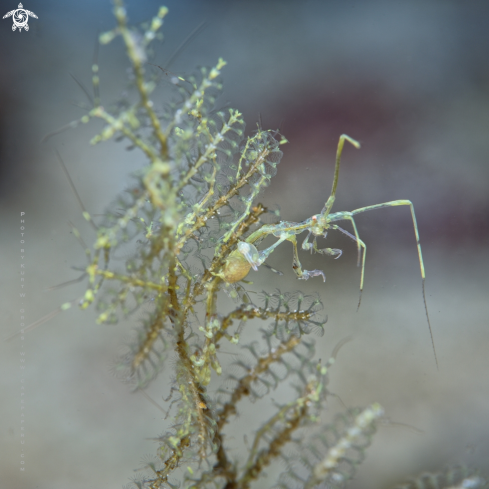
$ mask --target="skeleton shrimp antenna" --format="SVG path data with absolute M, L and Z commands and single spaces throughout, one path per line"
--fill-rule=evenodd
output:
M 326 203 L 324 208 L 323 215 L 327 216 L 330 212 L 334 203 L 337 186 L 338 182 L 341 157 L 345 140 L 351 143 L 355 148 L 360 149 L 360 143 L 346 135 L 347 134 L 342 134 L 339 140 L 337 149 L 335 169 L 333 184 L 331 194 Z

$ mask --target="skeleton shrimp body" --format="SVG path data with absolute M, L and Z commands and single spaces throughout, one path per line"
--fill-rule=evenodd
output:
M 234 283 L 244 278 L 252 267 L 255 271 L 283 241 L 290 241 L 293 246 L 293 269 L 299 279 L 306 280 L 315 276 L 321 276 L 325 282 L 324 272 L 320 270 L 303 270 L 299 259 L 296 236 L 306 231 L 307 235 L 301 246 L 302 249 L 339 258 L 343 254 L 341 250 L 333 248 L 325 248 L 321 249 L 317 247 L 317 237 L 326 237 L 328 230 L 337 230 L 349 236 L 357 243 L 358 255 L 358 263 L 361 267 L 359 308 L 364 284 L 366 253 L 367 248 L 365 243 L 360 239 L 354 217 L 359 214 L 372 210 L 397 206 L 409 206 L 411 213 L 416 241 L 422 282 L 422 292 L 425 309 L 436 365 L 438 364 L 427 306 L 425 291 L 425 272 L 415 212 L 412 202 L 408 200 L 397 200 L 364 207 L 350 211 L 345 211 L 330 213 L 334 203 L 338 181 L 341 156 L 345 140 L 357 148 L 361 145 L 349 136 L 342 134 L 339 140 L 336 157 L 335 172 L 331 194 L 320 214 L 315 215 L 300 223 L 284 221 L 273 225 L 265 225 L 254 232 L 244 241 L 240 242 L 237 249 L 230 254 L 227 260 L 222 277 L 227 283 Z M 271 234 L 278 239 L 273 245 L 261 251 L 257 250 L 255 243 L 259 243 L 262 239 Z M 353 234 L 337 225 L 338 221 L 350 221 L 353 229 Z M 312 242 L 308 241 L 312 235 Z

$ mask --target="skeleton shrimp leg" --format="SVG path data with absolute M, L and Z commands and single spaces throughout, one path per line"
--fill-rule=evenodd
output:
M 383 208 L 406 205 L 410 207 L 414 230 L 417 248 L 422 282 L 422 292 L 426 315 L 436 364 L 438 369 L 438 364 L 433 335 L 426 301 L 425 286 L 425 281 L 426 277 L 418 230 L 414 207 L 411 201 L 407 200 L 398 200 L 364 207 L 348 212 L 344 211 L 328 215 L 328 221 L 333 222 L 341 220 L 349 220 L 353 222 L 353 216 L 365 212 L 372 210 Z M 362 241 L 361 244 L 364 250 L 362 264 L 360 288 L 360 293 L 362 292 L 363 288 L 365 261 L 366 247 Z

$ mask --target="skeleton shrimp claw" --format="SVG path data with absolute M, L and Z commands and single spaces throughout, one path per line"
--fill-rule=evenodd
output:
M 322 276 L 325 283 L 326 279 L 324 272 L 320 270 L 310 270 L 312 271 L 302 270 L 302 275 L 298 277 L 299 279 L 303 280 L 307 280 L 312 277 L 317 276 Z

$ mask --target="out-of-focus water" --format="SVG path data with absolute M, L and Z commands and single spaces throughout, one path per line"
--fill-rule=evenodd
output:
M 318 357 L 326 359 L 339 339 L 354 333 L 354 340 L 343 348 L 332 373 L 330 388 L 348 406 L 363 406 L 378 400 L 392 421 L 411 425 L 424 433 L 393 424 L 383 427 L 351 487 L 385 487 L 422 470 L 438 470 L 446 464 L 463 462 L 488 470 L 489 435 L 488 330 L 489 242 L 489 70 L 487 64 L 489 6 L 484 2 L 199 2 L 183 0 L 167 2 L 170 12 L 164 23 L 165 43 L 157 48 L 155 63 L 163 66 L 190 32 L 204 20 L 205 27 L 168 68 L 184 77 L 200 65 L 214 65 L 220 56 L 229 62 L 223 72 L 225 89 L 219 102 L 242 110 L 251 132 L 260 116 L 264 127 L 280 128 L 289 140 L 277 175 L 260 200 L 266 205 L 278 205 L 285 220 L 300 221 L 320 211 L 331 189 L 337 138 L 343 132 L 363 143 L 360 151 L 346 145 L 334 211 L 347 210 L 398 199 L 412 199 L 416 210 L 427 275 L 426 293 L 440 369 L 435 367 L 421 293 L 421 282 L 411 218 L 407 206 L 380 210 L 358 216 L 358 230 L 368 247 L 364 295 L 357 313 L 359 275 L 354 244 L 344 236 L 329 235 L 326 246 L 343 248 L 341 259 L 303 254 L 305 269 L 323 268 L 328 281 L 297 282 L 291 269 L 292 247 L 284 243 L 268 260 L 285 274 L 282 278 L 262 268 L 251 276 L 257 289 L 301 290 L 319 293 L 329 319 L 324 337 L 318 340 Z M 112 143 L 90 148 L 88 141 L 101 127 L 97 122 L 59 135 L 41 145 L 43 135 L 82 115 L 85 97 L 69 73 L 90 88 L 92 55 L 97 34 L 114 26 L 108 2 L 31 1 L 23 6 L 39 16 L 29 20 L 30 31 L 12 32 L 10 18 L 0 22 L 0 242 L 2 338 L 20 329 L 19 214 L 26 211 L 26 316 L 29 323 L 83 292 L 83 283 L 49 293 L 43 289 L 78 276 L 72 267 L 85 265 L 83 250 L 70 232 L 69 220 L 79 227 L 87 243 L 94 238 L 54 157 L 58 149 L 89 212 L 99 213 L 129 181 L 126 174 L 144 164 L 143 156 Z M 165 430 L 164 416 L 140 395 L 133 395 L 109 373 L 109 365 L 129 327 L 94 325 L 94 313 L 71 310 L 33 331 L 25 338 L 25 445 L 21 446 L 20 340 L 1 344 L 2 393 L 1 470 L 5 488 L 114 488 L 126 483 L 144 453 L 155 453 L 153 438 Z M 108 106 L 125 84 L 125 59 L 120 41 L 100 49 L 101 102 Z M 228 431 L 229 441 L 242 446 L 242 432 L 250 430 L 246 415 L 261 406 L 249 404 Z M 157 12 L 157 2 L 129 2 L 128 13 L 134 21 L 143 21 Z M 168 379 L 162 378 L 148 390 L 158 400 L 170 390 Z M 26 473 L 20 473 L 20 448 L 25 447 Z M 17 5 L 2 3 L 2 16 Z M 331 412 L 342 407 L 339 401 L 331 399 Z

